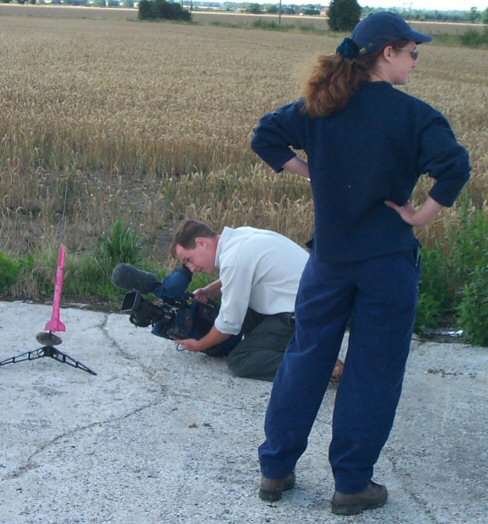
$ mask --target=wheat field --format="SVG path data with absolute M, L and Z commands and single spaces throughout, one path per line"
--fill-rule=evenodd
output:
M 249 143 L 253 128 L 263 114 L 299 96 L 303 74 L 319 52 L 333 52 L 338 43 L 337 36 L 277 32 L 211 26 L 137 22 L 133 11 L 106 10 L 99 16 L 89 9 L 50 9 L 45 7 L 0 5 L 1 82 L 0 87 L 0 241 L 1 249 L 11 254 L 25 254 L 59 240 L 59 227 L 64 195 L 67 191 L 65 241 L 72 250 L 82 251 L 89 248 L 100 233 L 119 217 L 136 227 L 157 257 L 165 259 L 168 233 L 181 218 L 190 217 L 207 221 L 216 227 L 250 225 L 277 230 L 303 244 L 312 230 L 313 212 L 308 183 L 288 175 L 274 175 L 250 150 Z M 449 119 L 460 141 L 470 150 L 473 171 L 469 189 L 475 206 L 487 208 L 488 168 L 488 51 L 423 45 L 418 66 L 405 90 L 439 108 Z M 446 222 L 455 220 L 455 210 L 446 210 L 440 219 L 423 233 L 424 241 L 441 234 Z M 427 180 L 417 194 L 421 199 L 428 186 Z

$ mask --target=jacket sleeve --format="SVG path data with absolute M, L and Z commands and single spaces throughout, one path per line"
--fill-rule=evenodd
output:
M 294 150 L 304 149 L 304 121 L 305 115 L 303 111 L 303 103 L 300 101 L 284 106 L 273 113 L 269 113 L 260 120 L 259 124 L 254 130 L 254 136 L 251 143 L 252 149 L 268 164 L 277 172 L 282 172 L 284 164 L 296 156 Z
M 420 138 L 420 154 L 418 168 L 420 173 L 426 173 L 436 180 L 429 194 L 434 200 L 443 206 L 448 207 L 452 206 L 462 188 L 468 180 L 471 168 L 467 151 L 463 146 L 459 144 L 447 120 L 439 113 L 435 111 L 435 116 L 422 130 Z

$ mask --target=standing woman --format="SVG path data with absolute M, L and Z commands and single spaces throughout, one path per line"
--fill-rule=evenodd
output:
M 445 117 L 429 105 L 393 87 L 405 84 L 418 59 L 417 45 L 433 38 L 413 30 L 399 15 L 384 12 L 369 15 L 356 26 L 350 38 L 345 38 L 332 56 L 321 56 L 305 86 L 304 98 L 263 117 L 251 142 L 255 152 L 277 172 L 285 170 L 310 178 L 315 208 L 314 248 L 301 280 L 296 307 L 296 330 L 275 379 L 265 421 L 266 441 L 258 448 L 262 474 L 260 499 L 279 500 L 283 491 L 294 487 L 296 462 L 306 448 L 309 435 L 339 352 L 349 318 L 352 322 L 343 378 L 336 395 L 329 458 L 335 481 L 335 491 L 330 505 L 334 514 L 349 515 L 386 504 L 387 488 L 372 481 L 374 466 L 390 432 L 398 403 L 414 324 L 420 267 L 419 245 L 412 228 L 428 225 L 444 207 L 451 206 L 469 177 L 470 166 L 466 150 L 459 145 Z M 427 174 L 435 180 L 426 201 L 417 209 L 408 201 L 421 174 Z M 305 150 L 307 163 L 298 158 L 293 150 Z

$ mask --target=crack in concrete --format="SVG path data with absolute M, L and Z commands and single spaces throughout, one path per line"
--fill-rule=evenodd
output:
M 104 336 L 105 336 L 121 355 L 126 360 L 136 363 L 148 378 L 153 382 L 155 382 L 154 378 L 158 371 L 154 368 L 147 366 L 142 362 L 135 356 L 131 355 L 128 351 L 124 350 L 118 343 L 110 334 L 107 325 L 110 315 L 106 314 L 103 321 L 100 326 L 102 332 Z
M 412 484 L 412 478 L 410 474 L 399 467 L 393 455 L 395 453 L 392 449 L 385 446 L 383 450 L 383 456 L 390 462 L 392 470 L 401 481 L 404 490 L 429 520 L 434 524 L 441 524 L 441 522 L 433 515 L 431 510 L 428 506 L 426 501 L 418 495 L 410 488 L 407 486 Z
M 97 426 L 105 426 L 131 417 L 148 409 L 156 406 L 160 404 L 163 396 L 165 396 L 167 389 L 166 385 L 157 384 L 160 388 L 156 398 L 152 402 L 134 409 L 129 412 L 117 417 L 100 422 L 96 421 L 85 426 L 79 427 L 59 435 L 44 444 L 28 457 L 24 465 L 19 467 L 15 470 L 2 478 L 1 481 L 21 478 L 28 471 L 40 466 L 33 464 L 36 457 L 60 441 L 65 438 L 70 438 L 75 434 L 89 430 Z M 109 314 L 105 314 L 103 320 L 98 326 L 103 334 L 121 355 L 125 359 L 136 363 L 148 378 L 151 382 L 155 382 L 153 377 L 157 374 L 157 370 L 146 366 L 122 348 L 110 335 L 107 326 Z
M 69 431 L 59 435 L 44 444 L 28 457 L 24 465 L 19 467 L 12 472 L 4 476 L 0 481 L 10 480 L 19 478 L 29 471 L 39 466 L 33 464 L 35 457 L 39 455 L 57 443 L 64 438 L 70 438 L 77 434 L 93 428 L 97 426 L 106 426 L 127 419 L 144 411 L 160 404 L 162 395 L 166 392 L 164 390 L 159 393 L 157 398 L 151 402 L 143 406 L 134 409 L 118 417 L 112 418 L 101 422 L 97 421 L 91 423 L 85 426 L 75 428 Z

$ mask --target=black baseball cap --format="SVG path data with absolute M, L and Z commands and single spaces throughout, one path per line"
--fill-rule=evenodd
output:
M 359 48 L 359 53 L 364 54 L 371 53 L 380 49 L 394 42 L 404 40 L 414 41 L 418 44 L 432 41 L 433 37 L 429 35 L 416 31 L 400 16 L 394 13 L 388 12 L 378 12 L 369 15 L 357 24 L 352 33 L 351 37 L 354 42 Z

